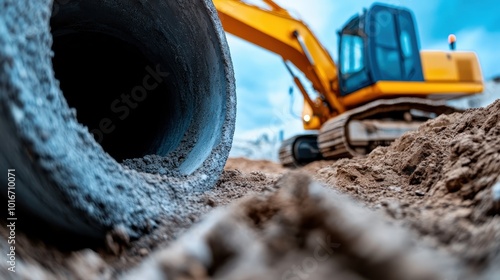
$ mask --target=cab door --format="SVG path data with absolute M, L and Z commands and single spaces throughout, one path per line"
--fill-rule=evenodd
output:
M 364 20 L 364 16 L 354 16 L 339 33 L 340 42 L 339 53 L 340 92 L 342 96 L 346 95 L 367 86 L 373 84 L 369 72 L 368 61 L 366 57 L 367 51 L 367 37 L 362 29 L 360 29 Z
M 378 4 L 375 4 L 369 11 L 367 15 L 367 21 L 365 31 L 368 36 L 368 55 L 371 67 L 371 72 L 374 82 L 381 80 L 388 81 L 424 81 L 418 41 L 415 24 L 411 12 L 405 9 L 400 9 Z

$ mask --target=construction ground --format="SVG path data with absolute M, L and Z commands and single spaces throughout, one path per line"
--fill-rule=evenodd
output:
M 488 107 L 442 116 L 425 124 L 417 131 L 406 134 L 388 147 L 379 147 L 367 157 L 317 162 L 293 171 L 283 168 L 276 163 L 238 158 L 229 160 L 219 181 L 213 189 L 191 197 L 191 205 L 177 217 L 167 220 L 157 229 L 137 240 L 119 239 L 119 231 L 107 236 L 107 244 L 74 245 L 60 245 L 49 237 L 44 239 L 17 231 L 18 272 L 13 279 L 202 279 L 489 279 L 498 279 L 500 269 L 500 100 Z M 8 248 L 6 227 L 1 226 L 2 252 Z M 13 277 L 5 273 L 8 263 L 1 261 L 3 277 Z

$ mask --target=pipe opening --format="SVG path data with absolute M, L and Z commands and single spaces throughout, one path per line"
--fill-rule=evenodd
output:
M 154 7 L 144 6 L 138 7 L 135 1 L 124 3 L 111 0 L 101 1 L 71 1 L 58 7 L 57 12 L 52 15 L 50 25 L 53 38 L 53 68 L 64 96 L 69 106 L 76 109 L 78 122 L 85 125 L 105 151 L 120 163 L 127 159 L 141 158 L 147 155 L 157 155 L 168 158 L 167 162 L 168 168 L 188 175 L 200 167 L 220 140 L 221 126 L 225 120 L 226 102 L 223 90 L 226 83 L 224 66 L 218 46 L 213 40 L 214 36 L 199 28 L 192 27 L 194 23 L 182 24 L 186 19 L 182 16 L 183 11 L 177 3 L 165 2 L 155 2 Z M 204 27 L 208 18 L 200 17 L 196 23 Z
M 77 110 L 77 118 L 79 122 L 87 126 L 98 143 L 113 157 L 119 161 L 129 158 L 138 158 L 147 154 L 164 153 L 169 147 L 158 147 L 162 139 L 167 136 L 171 128 L 175 109 L 172 105 L 177 103 L 179 96 L 174 93 L 163 69 L 157 74 L 157 67 L 146 58 L 138 48 L 122 39 L 101 33 L 81 31 L 57 36 L 56 28 L 53 43 L 54 58 L 53 63 L 56 78 L 60 81 L 60 87 L 69 105 Z
M 54 55 L 52 60 L 55 77 L 60 81 L 60 87 L 69 106 L 76 109 L 78 121 L 87 127 L 104 150 L 119 162 L 125 159 L 142 157 L 149 154 L 166 155 L 173 149 L 183 136 L 179 127 L 182 123 L 180 110 L 181 96 L 170 76 L 169 65 L 163 61 L 154 61 L 147 56 L 153 48 L 146 42 L 140 42 L 131 34 L 127 34 L 113 27 L 91 20 L 88 26 L 80 25 L 75 29 L 74 23 L 63 20 L 72 13 L 61 9 L 51 22 L 51 32 L 53 36 L 52 48 Z M 80 11 L 79 17 L 91 19 L 92 15 Z

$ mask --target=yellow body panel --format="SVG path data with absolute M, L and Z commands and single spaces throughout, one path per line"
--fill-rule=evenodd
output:
M 425 81 L 421 82 L 389 81 L 380 81 L 373 85 L 364 88 L 339 99 L 345 107 L 350 109 L 374 100 L 381 99 L 387 99 L 401 97 L 416 97 L 432 99 L 440 99 L 445 100 L 457 98 L 482 92 L 484 88 L 480 66 L 476 54 L 471 52 L 422 51 L 421 56 L 423 72 Z
M 443 82 L 478 83 L 482 83 L 482 75 L 478 59 L 475 53 L 471 52 L 455 52 L 433 51 L 421 51 L 421 57 L 424 76 L 426 82 Z
M 373 85 L 364 88 L 341 98 L 341 102 L 348 108 L 354 108 L 362 104 L 379 99 L 385 99 L 403 97 L 417 97 L 433 99 L 441 99 L 446 100 L 474 94 L 483 91 L 483 82 L 471 83 L 457 83 L 435 82 L 407 82 L 385 81 L 380 81 Z

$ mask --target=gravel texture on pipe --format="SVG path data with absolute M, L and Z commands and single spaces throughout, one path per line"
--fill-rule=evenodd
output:
M 227 43 L 215 9 L 209 0 L 144 1 L 122 0 L 80 1 L 56 1 L 0 0 L 0 132 L 2 139 L 0 146 L 0 170 L 16 169 L 16 206 L 53 227 L 90 237 L 102 238 L 113 229 L 124 229 L 130 237 L 138 237 L 150 230 L 164 217 L 179 215 L 191 194 L 211 188 L 221 174 L 232 143 L 236 108 L 234 76 Z M 91 71 L 77 63 L 95 63 Z

